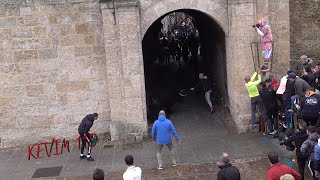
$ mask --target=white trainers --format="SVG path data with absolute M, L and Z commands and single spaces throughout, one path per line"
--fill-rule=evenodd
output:
M 163 170 L 164 169 L 162 165 L 160 165 L 156 168 L 159 170 Z
M 172 162 L 172 167 L 176 167 L 178 165 L 175 161 L 173 164 Z
M 269 135 L 273 135 L 277 133 L 276 131 L 272 131 L 274 132 L 269 132 Z

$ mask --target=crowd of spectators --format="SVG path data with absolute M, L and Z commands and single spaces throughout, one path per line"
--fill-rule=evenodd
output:
M 319 178 L 320 162 L 320 146 L 318 142 L 320 135 L 320 70 L 320 62 L 316 62 L 304 55 L 300 59 L 300 72 L 296 72 L 289 70 L 286 75 L 281 78 L 279 83 L 274 77 L 263 80 L 262 76 L 266 76 L 266 73 L 262 72 L 258 69 L 251 78 L 245 76 L 245 85 L 251 98 L 252 118 L 252 128 L 255 129 L 259 123 L 256 117 L 257 112 L 260 114 L 260 125 L 266 124 L 264 131 L 260 126 L 260 130 L 266 132 L 274 138 L 278 138 L 281 145 L 285 145 L 286 149 L 290 151 L 296 151 L 296 158 L 301 178 L 303 180 L 305 176 L 305 166 L 307 165 L 314 180 Z M 297 176 L 293 179 L 300 179 Z M 267 177 L 271 176 L 268 172 Z M 269 154 L 269 160 L 272 155 Z M 272 179 L 280 179 L 278 178 L 269 178 Z M 257 106 L 259 110 L 257 111 Z

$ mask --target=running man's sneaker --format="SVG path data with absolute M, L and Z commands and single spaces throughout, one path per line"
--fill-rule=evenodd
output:
M 175 161 L 172 165 L 172 167 L 176 167 L 178 165 Z
M 210 110 L 211 113 L 215 112 L 214 111 L 214 107 L 211 107 Z
M 86 159 L 86 156 L 82 155 L 81 157 L 80 155 L 80 160 Z
M 160 165 L 156 168 L 159 170 L 163 170 L 164 169 L 162 165 Z
M 89 161 L 96 161 L 91 157 L 92 156 L 85 158 Z

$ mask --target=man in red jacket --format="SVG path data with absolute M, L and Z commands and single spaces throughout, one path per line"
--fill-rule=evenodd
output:
M 293 169 L 283 164 L 278 162 L 278 154 L 274 152 L 270 152 L 268 155 L 269 160 L 271 164 L 271 166 L 268 171 L 266 175 L 266 180 L 279 180 L 281 176 L 288 174 L 291 174 L 293 177 L 294 175 L 295 180 L 301 180 L 301 175 Z

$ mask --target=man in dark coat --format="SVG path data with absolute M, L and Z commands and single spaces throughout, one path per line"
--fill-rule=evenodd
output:
M 240 173 L 238 169 L 230 163 L 230 158 L 228 154 L 226 153 L 222 153 L 222 156 L 220 157 L 220 161 L 216 163 L 218 164 L 220 169 L 222 169 L 218 172 L 217 179 L 218 180 L 240 180 Z
M 268 129 L 270 135 L 276 134 L 278 129 L 278 115 L 277 104 L 276 93 L 273 88 L 271 88 L 272 79 L 268 79 L 264 82 L 266 83 L 266 87 L 262 89 L 261 93 L 260 91 L 260 96 L 264 105 L 264 108 L 266 112 Z
M 204 92 L 205 92 L 205 98 L 210 108 L 210 112 L 213 113 L 214 109 L 213 103 L 211 101 L 211 94 L 212 90 L 211 85 L 209 81 L 207 76 L 205 75 L 203 74 L 205 73 L 200 73 L 199 76 L 200 81 L 194 88 L 190 88 L 191 91 L 195 90 L 195 88 L 196 88 L 201 84 L 202 87 Z
M 97 113 L 93 113 L 93 114 L 86 115 L 83 119 L 80 125 L 79 124 L 78 132 L 82 141 L 81 149 L 80 160 L 85 159 L 85 158 L 89 161 L 94 161 L 94 160 L 91 156 L 91 152 L 92 144 L 91 146 L 90 132 L 89 134 L 90 129 L 92 126 L 94 121 L 98 119 L 98 115 Z M 84 154 L 84 149 L 86 142 L 88 147 L 88 153 L 86 157 Z
M 300 150 L 301 147 L 304 142 L 304 141 L 308 139 L 307 128 L 307 123 L 304 121 L 300 121 L 299 124 L 299 131 L 291 136 L 282 143 L 286 145 L 286 146 L 293 150 L 296 148 L 296 154 L 299 172 L 302 178 L 301 179 L 301 180 L 305 180 L 304 179 L 305 166 L 308 159 L 308 155 L 302 154 Z M 291 143 L 294 142 L 294 145 Z

